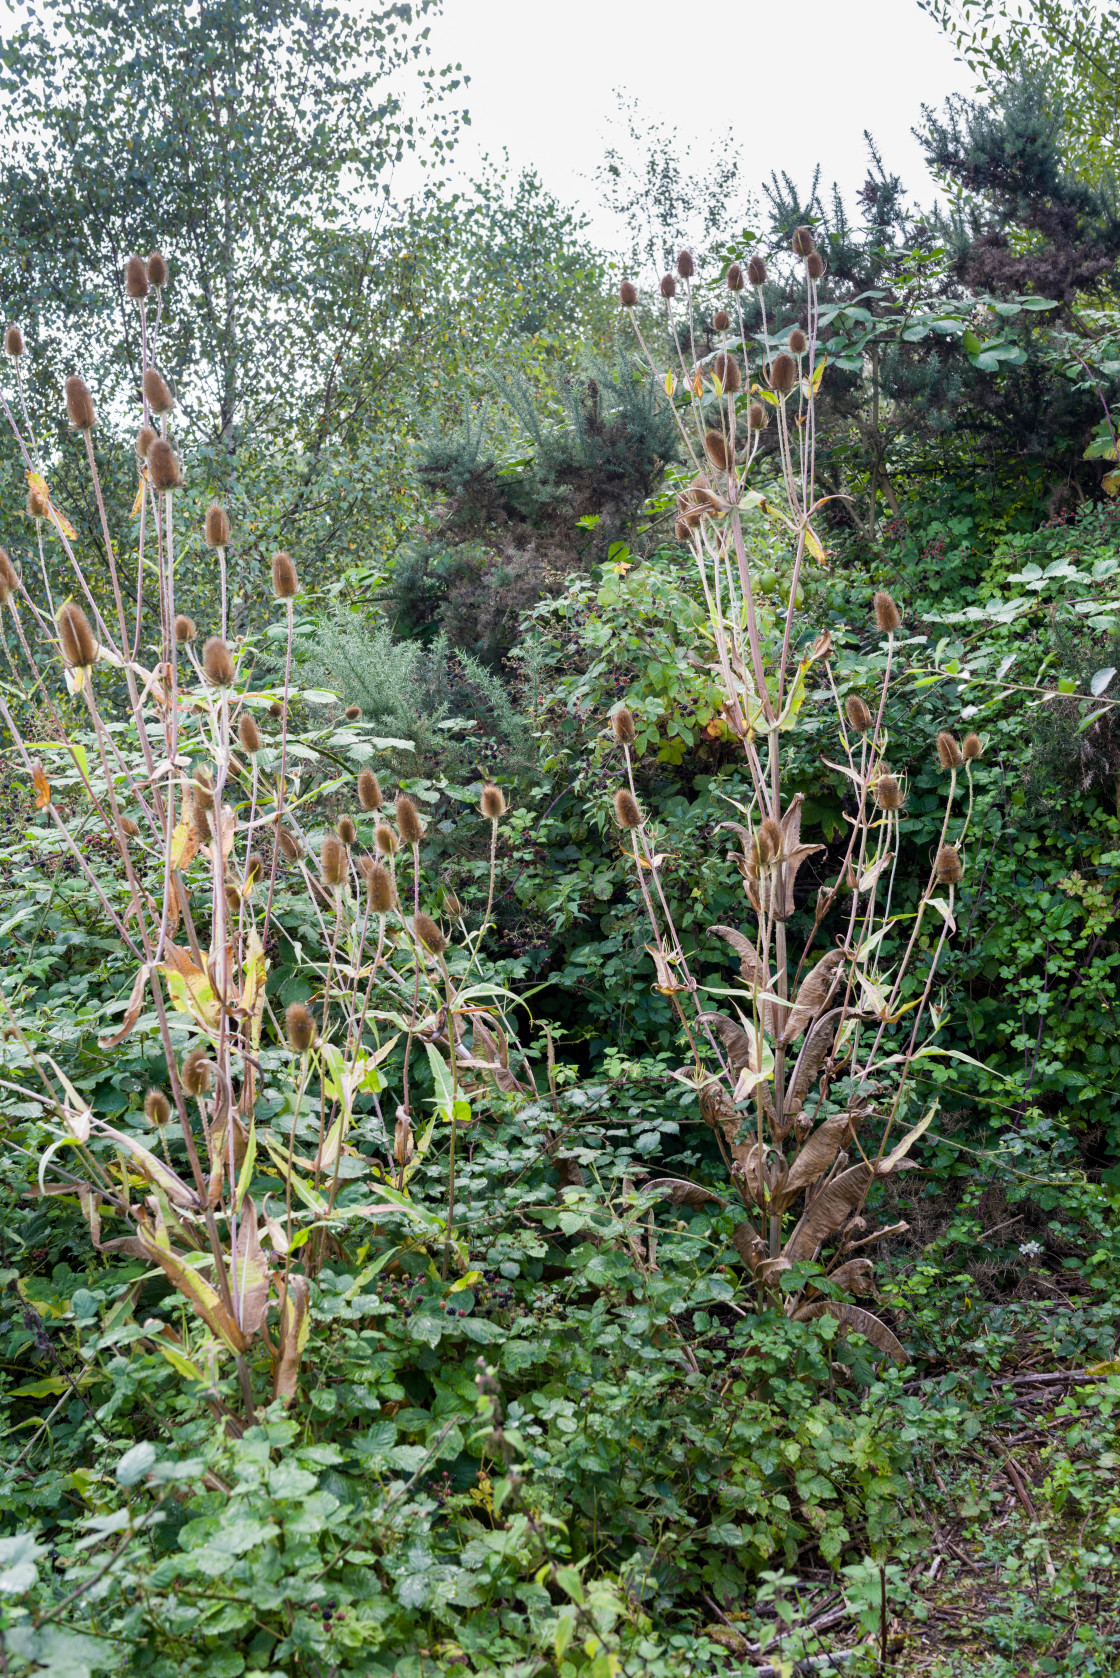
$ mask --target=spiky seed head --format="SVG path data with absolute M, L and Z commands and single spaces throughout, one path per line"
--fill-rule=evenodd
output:
M 140 257 L 133 255 L 128 258 L 125 267 L 125 281 L 127 296 L 137 300 L 143 299 L 147 295 L 149 288 L 148 274 L 144 263 Z
M 421 945 L 434 956 L 441 956 L 447 947 L 447 941 L 439 927 L 433 919 L 421 911 L 414 916 L 414 931 Z
M 369 860 L 369 866 L 364 869 L 369 907 L 375 913 L 383 915 L 389 913 L 394 905 L 394 897 L 392 877 L 384 864 L 379 861 Z
M 197 1097 L 205 1095 L 211 1087 L 213 1074 L 212 1064 L 208 1059 L 204 1049 L 198 1047 L 186 1056 L 180 1068 L 180 1080 L 184 1091 L 188 1096 Z
M 963 866 L 957 849 L 953 845 L 944 844 L 938 849 L 935 865 L 937 882 L 944 885 L 954 885 L 960 881 L 963 876 Z
M 239 740 L 243 750 L 251 756 L 256 754 L 262 748 L 262 738 L 255 720 L 248 711 L 242 711 L 238 724 L 238 732 Z
M 808 340 L 805 333 L 797 326 L 791 332 L 789 338 L 789 350 L 795 355 L 803 355 L 808 348 Z
M 713 327 L 715 331 L 720 332 L 726 331 L 730 325 L 730 317 L 726 310 L 721 309 L 716 311 L 713 317 Z
M 445 894 L 444 899 L 444 906 L 448 914 L 453 918 L 459 918 L 462 914 L 462 906 L 456 894 L 449 889 Z
M 345 707 L 344 716 L 347 721 L 352 722 L 359 720 L 362 716 L 361 707 L 355 704 L 352 704 Z
M 806 260 L 806 267 L 809 278 L 815 282 L 822 278 L 826 270 L 826 263 L 820 253 L 814 250 Z
M 866 703 L 861 696 L 855 693 L 850 693 L 847 697 L 845 703 L 845 710 L 849 724 L 858 734 L 864 734 L 871 725 L 872 719 L 870 710 Z
M 708 458 L 716 468 L 722 471 L 728 471 L 731 456 L 727 441 L 722 433 L 710 428 L 704 435 L 704 447 Z
M 234 886 L 227 884 L 224 889 L 224 894 L 227 907 L 227 912 L 232 921 L 239 918 L 241 909 L 241 898 L 238 891 Z
M 767 817 L 761 824 L 759 830 L 759 838 L 765 840 L 770 849 L 771 858 L 778 856 L 781 852 L 783 843 L 783 836 L 780 824 L 772 818 Z
M 280 720 L 284 714 L 284 706 L 279 700 L 275 700 L 269 704 L 269 715 L 274 720 Z
M 6 550 L 0 547 L 0 605 L 5 604 L 18 587 L 18 579 Z
M 480 810 L 484 817 L 493 822 L 500 821 L 506 812 L 506 800 L 502 791 L 497 785 L 488 782 L 483 786 L 480 798 Z
M 978 735 L 970 732 L 964 739 L 961 746 L 962 754 L 966 761 L 974 761 L 982 755 L 983 745 Z
M 767 271 L 764 259 L 758 255 L 754 255 L 748 263 L 748 279 L 751 285 L 758 288 L 765 284 L 767 279 Z
M 875 785 L 874 794 L 877 805 L 882 809 L 889 812 L 898 811 L 904 806 L 904 795 L 901 785 L 895 776 L 889 773 L 884 773 L 879 775 Z
M 299 1001 L 289 1004 L 285 1012 L 285 1026 L 287 1040 L 290 1048 L 294 1053 L 302 1055 L 307 1053 L 315 1043 L 316 1031 L 314 1019 L 306 1005 Z
M 770 835 L 760 829 L 754 839 L 754 860 L 757 868 L 764 868 L 772 862 L 774 855 L 774 849 Z
M 142 460 L 146 459 L 152 444 L 156 439 L 156 432 L 149 426 L 142 426 L 138 432 L 135 443 L 136 454 Z
M 691 277 L 695 272 L 694 260 L 689 250 L 685 249 L 679 253 L 677 260 L 677 272 L 680 277 L 686 279 Z
M 380 853 L 389 856 L 393 855 L 397 849 L 397 841 L 396 836 L 387 822 L 383 821 L 377 824 L 375 831 L 375 843 Z
M 143 373 L 143 393 L 151 411 L 158 415 L 171 412 L 174 406 L 174 399 L 166 382 L 155 367 L 148 366 Z
M 732 262 L 729 266 L 726 276 L 726 284 L 729 291 L 734 292 L 740 292 L 744 286 L 744 278 L 741 266 L 736 262 Z
M 181 613 L 176 615 L 174 622 L 174 629 L 176 642 L 181 645 L 194 641 L 198 633 L 196 624 L 188 615 Z
M 619 300 L 622 308 L 632 308 L 638 303 L 638 292 L 634 284 L 629 280 L 623 280 L 619 289 Z
M 636 728 L 634 716 L 628 707 L 622 706 L 611 714 L 610 725 L 615 739 L 619 744 L 626 745 L 632 744 L 636 737 Z
M 47 499 L 33 486 L 28 489 L 26 500 L 26 511 L 29 517 L 36 519 L 46 519 L 49 515 L 49 505 Z
M 150 445 L 146 456 L 150 481 L 157 491 L 171 491 L 182 484 L 179 462 L 170 444 L 166 439 L 157 437 Z
M 230 687 L 234 682 L 234 669 L 232 657 L 229 647 L 221 637 L 210 637 L 205 644 L 203 654 L 203 666 L 205 675 L 210 684 L 216 687 Z
M 676 294 L 677 285 L 675 276 L 671 273 L 667 273 L 662 278 L 660 284 L 660 293 L 663 299 L 672 299 Z
M 126 838 L 134 838 L 138 836 L 140 831 L 138 824 L 131 818 L 123 815 L 120 819 L 120 828 Z
M 272 557 L 272 584 L 275 597 L 279 600 L 292 599 L 298 592 L 299 588 L 298 577 L 295 565 L 289 554 L 281 550 Z
M 8 326 L 5 333 L 5 349 L 7 354 L 15 360 L 24 354 L 24 341 L 19 327 L 13 323 Z
M 353 845 L 357 837 L 357 831 L 354 821 L 348 816 L 342 816 L 338 823 L 338 835 L 343 844 L 348 847 Z
M 393 1155 L 395 1163 L 402 1169 L 410 1163 L 414 1154 L 414 1141 L 412 1123 L 402 1108 L 398 1108 L 394 1132 Z
M 815 244 L 811 229 L 806 226 L 801 226 L 795 229 L 791 242 L 794 255 L 805 258 L 812 254 L 815 249 Z
M 936 741 L 936 753 L 940 768 L 945 771 L 961 767 L 964 761 L 960 746 L 953 735 L 948 731 L 943 730 L 938 733 Z
M 377 777 L 373 771 L 367 768 L 361 771 L 358 777 L 357 784 L 359 803 L 362 810 L 367 812 L 379 810 L 384 802 Z
M 781 352 L 773 359 L 769 369 L 769 381 L 775 393 L 784 394 L 793 389 L 797 378 L 796 364 L 793 357 L 785 352 Z
M 622 788 L 614 794 L 614 807 L 617 822 L 622 829 L 629 831 L 641 826 L 641 814 L 636 801 L 628 789 Z
M 74 374 L 66 379 L 64 389 L 68 415 L 73 428 L 80 432 L 88 432 L 97 422 L 91 393 L 84 379 Z
M 342 883 L 346 870 L 346 859 L 342 844 L 335 834 L 327 833 L 323 839 L 320 852 L 320 874 L 324 885 L 336 886 Z
M 281 826 L 278 832 L 278 841 L 281 853 L 288 861 L 296 861 L 302 853 L 301 848 L 296 838 L 288 828 Z
M 712 359 L 711 370 L 720 381 L 724 393 L 731 394 L 738 392 L 741 387 L 741 370 L 736 357 L 725 352 L 720 352 Z
M 168 271 L 166 261 L 158 251 L 152 251 L 148 257 L 147 268 L 148 279 L 151 286 L 159 289 L 168 283 Z
M 749 408 L 748 415 L 750 429 L 761 431 L 768 425 L 770 416 L 768 407 L 760 402 L 752 402 Z
M 874 594 L 873 609 L 877 628 L 883 633 L 895 632 L 902 627 L 901 614 L 892 596 L 886 590 L 879 590 Z
M 208 811 L 213 808 L 214 800 L 213 782 L 209 771 L 204 765 L 194 770 L 192 776 L 192 793 L 194 801 L 201 810 Z
M 674 524 L 674 534 L 677 541 L 682 543 L 689 541 L 690 527 L 686 520 L 680 517 L 677 517 Z
M 72 601 L 59 608 L 56 619 L 62 653 L 67 665 L 73 668 L 91 667 L 96 661 L 98 652 L 97 644 L 87 617 L 83 610 Z
M 406 794 L 402 793 L 396 798 L 395 809 L 397 828 L 402 842 L 410 846 L 418 846 L 423 837 L 424 829 L 416 803 Z
M 163 1091 L 151 1087 L 147 1092 L 144 1102 L 144 1111 L 149 1123 L 157 1128 L 162 1129 L 169 1123 L 171 1110 L 169 1100 Z
M 246 863 L 245 881 L 248 886 L 260 878 L 264 871 L 265 866 L 264 859 L 261 853 L 254 851 L 248 855 Z
M 207 510 L 205 521 L 205 538 L 208 546 L 216 549 L 229 547 L 231 532 L 230 521 L 226 511 L 219 503 L 213 503 Z

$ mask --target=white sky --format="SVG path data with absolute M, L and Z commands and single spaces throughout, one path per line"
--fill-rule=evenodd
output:
M 514 167 L 535 166 L 549 190 L 592 215 L 595 234 L 611 248 L 622 244 L 622 233 L 600 205 L 593 179 L 619 89 L 639 99 L 648 115 L 666 120 L 704 156 L 719 142 L 739 147 L 742 167 L 751 185 L 784 168 L 805 188 L 818 161 L 826 187 L 836 178 L 849 197 L 866 175 L 865 127 L 873 133 L 888 170 L 901 174 L 910 192 L 926 203 L 934 193 L 911 132 L 923 102 L 939 105 L 947 93 L 972 91 L 973 80 L 942 33 L 913 0 L 801 0 L 787 8 L 773 0 L 730 0 L 730 4 L 690 6 L 663 0 L 444 0 L 444 14 L 431 27 L 432 56 L 437 63 L 459 60 L 472 80 L 465 96 L 473 124 L 461 144 L 461 169 L 487 150 L 496 161 L 506 147 Z

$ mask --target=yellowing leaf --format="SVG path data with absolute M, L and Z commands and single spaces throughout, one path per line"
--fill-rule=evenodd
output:
M 813 557 L 821 563 L 825 562 L 826 557 L 824 549 L 815 533 L 810 526 L 805 526 L 805 543 Z
M 77 540 L 77 532 L 71 522 L 51 504 L 49 488 L 41 474 L 28 471 L 26 477 L 29 487 L 47 503 L 50 515 L 56 526 L 70 540 Z
M 45 809 L 51 802 L 52 797 L 51 788 L 41 764 L 36 762 L 33 766 L 32 776 L 34 788 L 37 794 L 35 806 L 37 810 Z
M 173 831 L 171 845 L 171 866 L 173 870 L 183 870 L 188 867 L 198 849 L 198 841 L 191 823 L 187 821 L 180 821 Z
M 142 508 L 147 480 L 147 471 L 145 463 L 140 465 L 140 476 L 138 488 L 131 511 L 130 517 L 134 519 L 138 516 Z
M 670 370 L 666 374 L 664 382 L 664 386 L 667 396 L 672 399 L 675 389 L 675 382 L 673 374 Z

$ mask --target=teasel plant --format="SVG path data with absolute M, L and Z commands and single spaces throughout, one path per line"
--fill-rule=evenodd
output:
M 496 1094 L 525 1096 L 531 1088 L 511 1065 L 508 993 L 472 973 L 488 925 L 503 794 L 487 782 L 478 813 L 491 831 L 487 914 L 473 929 L 459 903 L 450 937 L 425 911 L 420 849 L 425 827 L 415 800 L 402 791 L 390 819 L 373 769 L 306 786 L 292 748 L 294 610 L 301 589 L 295 560 L 281 552 L 272 561 L 273 596 L 284 621 L 283 681 L 259 685 L 252 639 L 229 637 L 227 553 L 236 536 L 224 507 L 211 504 L 200 537 L 218 564 L 215 622 L 201 629 L 182 608 L 182 469 L 175 431 L 176 398 L 157 366 L 166 263 L 156 255 L 129 258 L 126 273 L 143 353 L 134 553 L 114 543 L 91 437 L 98 420 L 90 389 L 75 375 L 65 386 L 69 424 L 89 470 L 112 598 L 94 594 L 74 528 L 54 504 L 24 397 L 23 334 L 7 329 L 0 406 L 23 459 L 39 567 L 18 566 L 0 549 L 0 598 L 22 655 L 0 686 L 0 711 L 10 751 L 34 788 L 54 851 L 70 858 L 136 970 L 121 1021 L 97 1043 L 109 1055 L 144 1021 L 154 1020 L 167 1077 L 144 1101 L 151 1143 L 102 1119 L 8 1007 L 0 1093 L 38 1102 L 54 1134 L 39 1162 L 39 1192 L 78 1200 L 98 1251 L 128 1253 L 160 1272 L 192 1309 L 196 1337 L 187 1344 L 154 1319 L 150 1343 L 186 1379 L 199 1382 L 234 1432 L 255 1416 L 258 1404 L 295 1396 L 315 1274 L 353 1224 L 395 1240 L 366 1278 L 404 1246 L 421 1246 L 449 1269 L 466 1269 L 468 1250 L 455 1216 L 455 1152 L 459 1134 Z M 282 893 L 316 926 L 320 954 L 305 953 L 299 972 L 307 995 L 277 1017 L 267 991 Z M 435 1207 L 414 1192 L 417 1169 L 447 1135 L 447 1201 Z M 326 831 L 313 831 L 315 800 L 344 788 L 354 809 Z M 79 839 L 92 825 L 108 839 L 114 863 L 107 872 Z M 35 745 L 20 725 L 32 705 L 49 719 L 49 744 Z M 232 1363 L 241 1399 L 237 1415 L 210 1373 Z M 435 1097 L 417 1095 L 417 1061 L 423 1059 Z M 57 543 L 61 562 L 48 566 L 46 543 Z M 59 571 L 69 578 L 69 595 L 59 599 Z
M 676 535 L 691 548 L 707 607 L 713 674 L 723 695 L 722 723 L 741 748 L 752 796 L 723 827 L 733 834 L 746 901 L 743 925 L 710 928 L 739 962 L 740 984 L 724 988 L 728 1009 L 710 1009 L 681 943 L 661 880 L 662 862 L 641 809 L 632 761 L 633 719 L 623 705 L 608 720 L 625 769 L 614 807 L 651 926 L 656 988 L 672 1002 L 691 1058 L 674 1075 L 696 1092 L 700 1112 L 714 1133 L 730 1179 L 726 1196 L 704 1185 L 666 1178 L 646 1186 L 682 1203 L 734 1210 L 733 1243 L 755 1286 L 757 1300 L 803 1321 L 829 1313 L 895 1359 L 904 1360 L 903 1347 L 884 1322 L 852 1299 L 876 1293 L 871 1246 L 908 1226 L 871 1227 L 865 1204 L 874 1184 L 912 1165 L 908 1156 L 934 1117 L 935 1106 L 919 1117 L 914 1077 L 924 1059 L 946 1053 L 935 1041 L 943 1016 L 934 991 L 939 960 L 951 933 L 972 808 L 972 763 L 983 747 L 973 734 L 961 746 L 947 730 L 938 737 L 938 761 L 947 778 L 940 834 L 913 909 L 899 907 L 899 857 L 907 818 L 905 782 L 892 768 L 885 707 L 897 663 L 901 612 L 888 591 L 875 594 L 874 619 L 884 656 L 881 681 L 873 695 L 840 691 L 829 634 L 805 629 L 800 612 L 806 568 L 827 562 L 817 523 L 824 503 L 815 486 L 816 400 L 826 363 L 818 348 L 818 284 L 826 268 L 808 227 L 792 236 L 792 257 L 804 280 L 805 322 L 775 339 L 764 313 L 765 258 L 732 263 L 725 274 L 726 302 L 714 316 L 720 347 L 699 358 L 693 310 L 698 281 L 689 251 L 659 286 L 673 366 L 658 365 L 642 327 L 637 286 L 624 281 L 619 296 L 645 366 L 673 405 L 691 475 L 676 497 Z M 782 747 L 802 725 L 807 701 L 835 716 L 835 750 L 824 758 L 848 782 L 848 834 L 839 866 L 804 907 L 797 888 L 802 867 L 825 847 L 801 839 L 803 793 L 790 791 Z M 772 604 L 756 556 L 788 554 L 788 591 Z M 741 299 L 748 285 L 757 292 L 762 324 L 757 338 L 747 331 Z M 791 948 L 790 922 L 801 910 L 812 925 L 800 949 Z

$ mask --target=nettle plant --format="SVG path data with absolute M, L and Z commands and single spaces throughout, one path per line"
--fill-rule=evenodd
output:
M 454 1219 L 457 1134 L 491 1090 L 523 1091 L 509 1064 L 502 991 L 482 981 L 480 946 L 491 908 L 469 933 L 459 901 L 445 893 L 442 908 L 460 929 L 458 948 L 424 908 L 419 850 L 425 827 L 414 799 L 401 792 L 391 822 L 372 768 L 321 785 L 300 778 L 310 753 L 290 729 L 300 693 L 291 683 L 297 566 L 284 552 L 272 560 L 273 595 L 287 622 L 282 681 L 254 682 L 258 651 L 248 638 L 229 638 L 228 515 L 217 503 L 206 512 L 205 533 L 219 576 L 213 633 L 206 639 L 178 605 L 176 498 L 183 481 L 173 433 L 174 399 L 156 364 L 166 264 L 156 255 L 126 265 L 144 350 L 135 553 L 115 552 L 90 436 L 97 419 L 89 388 L 78 376 L 66 381 L 68 418 L 89 465 L 112 601 L 94 598 L 73 527 L 54 506 L 23 396 L 21 332 L 9 326 L 4 344 L 18 399 L 0 401 L 25 463 L 38 561 L 18 569 L 0 549 L 0 595 L 23 655 L 0 690 L 0 714 L 46 818 L 42 857 L 70 856 L 137 969 L 121 1023 L 98 1040 L 103 1053 L 119 1048 L 143 1016 L 158 1032 L 167 1080 L 145 1098 L 149 1140 L 103 1121 L 9 1012 L 3 1091 L 38 1103 L 58 1127 L 39 1164 L 40 1191 L 79 1200 L 97 1250 L 137 1256 L 162 1273 L 194 1311 L 187 1340 L 154 1318 L 150 1342 L 185 1378 L 201 1382 L 215 1408 L 239 1428 L 217 1386 L 232 1358 L 248 1418 L 262 1399 L 293 1397 L 309 1325 L 310 1281 L 352 1227 L 425 1247 L 447 1276 L 467 1263 Z M 276 1017 L 266 990 L 281 898 L 295 896 L 318 938 L 301 953 L 308 997 Z M 440 1133 L 449 1135 L 445 1201 L 436 1210 L 409 1191 L 414 1175 Z M 318 800 L 345 785 L 356 809 L 327 831 L 313 831 Z M 479 803 L 490 828 L 490 902 L 503 793 L 486 783 Z M 46 558 L 48 540 L 58 541 L 73 591 L 61 600 Z M 19 722 L 35 708 L 49 722 L 49 741 L 29 742 Z M 92 830 L 110 841 L 115 868 L 104 869 L 83 839 Z M 390 1244 L 363 1279 L 394 1256 Z
M 641 329 L 636 286 L 626 281 L 619 290 L 646 363 L 674 406 L 693 476 L 678 496 L 676 534 L 691 546 L 704 592 L 723 722 L 741 745 L 754 797 L 727 826 L 742 845 L 735 857 L 751 914 L 746 927 L 713 926 L 739 958 L 742 985 L 727 989 L 734 1013 L 707 1010 L 670 914 L 657 853 L 638 802 L 630 752 L 635 722 L 624 705 L 613 710 L 610 725 L 625 757 L 626 783 L 615 795 L 616 818 L 629 839 L 652 935 L 658 989 L 673 1002 L 692 1060 L 675 1075 L 697 1091 L 701 1111 L 715 1133 L 743 1214 L 731 1237 L 764 1301 L 778 1299 L 799 1320 L 830 1313 L 900 1360 L 903 1348 L 882 1322 L 844 1296 L 874 1293 L 873 1261 L 861 1250 L 906 1225 L 871 1230 L 863 1209 L 873 1183 L 902 1169 L 935 1109 L 913 1124 L 915 1062 L 944 1052 L 933 1042 L 944 1015 L 933 995 L 938 962 L 951 931 L 972 805 L 971 761 L 981 753 L 980 739 L 938 735 L 938 758 L 949 779 L 939 842 L 915 910 L 899 911 L 897 870 L 907 790 L 890 768 L 885 713 L 902 616 L 889 593 L 875 595 L 875 622 L 886 643 L 883 676 L 871 703 L 855 690 L 842 697 L 832 670 L 830 637 L 802 627 L 802 567 L 826 557 L 814 524 L 822 503 L 815 490 L 816 396 L 826 366 L 817 349 L 818 283 L 825 270 L 809 229 L 801 227 L 791 243 L 805 282 L 806 322 L 772 338 L 765 319 L 757 342 L 745 330 L 740 298 L 747 284 L 761 292 L 767 269 L 761 256 L 727 268 L 726 302 L 713 317 L 723 345 L 702 359 L 695 355 L 693 258 L 685 250 L 660 286 L 677 369 L 658 368 Z M 810 702 L 835 710 L 837 762 L 851 787 L 848 840 L 838 869 L 805 904 L 801 868 L 825 847 L 801 841 L 802 796 L 783 783 L 782 739 L 805 725 L 810 680 L 818 684 Z M 790 552 L 787 595 L 774 599 L 774 569 L 752 570 L 767 546 L 754 540 L 745 520 L 766 518 Z M 663 1180 L 678 1204 L 722 1199 L 701 1185 Z M 813 924 L 800 950 L 790 950 L 789 922 L 803 907 Z M 968 786 L 967 810 L 958 813 L 958 778 L 963 768 Z M 776 431 L 776 450 L 761 454 L 763 433 Z M 862 1134 L 873 1119 L 879 1140 L 868 1148 Z M 903 951 L 886 967 L 887 940 Z

